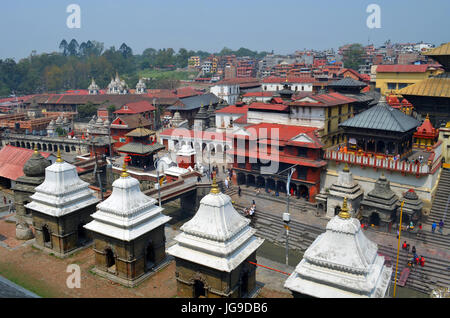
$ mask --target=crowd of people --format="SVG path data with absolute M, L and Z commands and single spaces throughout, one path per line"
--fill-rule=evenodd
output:
M 424 267 L 425 265 L 425 260 L 424 256 L 421 255 L 419 258 L 419 254 L 418 256 L 416 248 L 415 246 L 412 246 L 411 252 L 411 257 L 408 261 L 407 265 L 411 268 L 415 266 L 419 266 Z M 404 241 L 402 245 L 402 249 L 409 255 L 410 255 L 409 251 L 410 249 L 410 244 L 405 241 Z

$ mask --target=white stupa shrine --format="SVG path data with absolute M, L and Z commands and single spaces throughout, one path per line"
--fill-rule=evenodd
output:
M 328 222 L 326 232 L 318 236 L 304 254 L 303 258 L 294 271 L 285 282 L 284 287 L 289 289 L 295 297 L 340 298 L 385 298 L 392 274 L 392 268 L 386 266 L 384 257 L 379 255 L 377 245 L 368 239 L 361 230 L 360 222 L 356 219 L 351 217 L 347 207 L 347 199 L 345 198 L 341 212 Z
M 147 277 L 149 273 L 166 259 L 165 248 L 165 238 L 164 231 L 165 225 L 172 218 L 161 213 L 163 209 L 156 205 L 157 201 L 141 192 L 139 181 L 128 174 L 124 163 L 123 171 L 120 177 L 112 183 L 112 194 L 97 206 L 97 211 L 92 215 L 93 221 L 84 227 L 91 232 L 94 239 L 94 250 L 96 254 L 96 265 L 95 269 L 97 273 L 127 286 L 134 286 Z
M 326 216 L 329 218 L 332 218 L 339 213 L 340 209 L 343 204 L 344 198 L 347 198 L 347 203 L 349 211 L 352 217 L 355 217 L 360 207 L 360 203 L 363 199 L 364 195 L 362 190 L 359 184 L 355 180 L 354 182 L 353 176 L 347 164 L 345 164 L 343 170 L 339 172 L 338 178 L 336 182 L 329 187 L 329 192 L 327 196 L 327 212 Z
M 33 222 L 36 233 L 36 247 L 50 249 L 59 256 L 66 256 L 70 252 L 80 247 L 89 240 L 84 230 L 83 225 L 91 221 L 90 215 L 95 211 L 95 206 L 100 200 L 94 196 L 94 191 L 89 188 L 89 184 L 80 179 L 75 166 L 63 161 L 58 149 L 57 161 L 45 169 L 45 181 L 35 188 L 35 193 L 30 196 L 31 202 L 26 205 L 26 208 L 32 210 Z
M 256 230 L 249 225 L 250 220 L 240 215 L 234 208 L 228 195 L 221 193 L 214 178 L 211 192 L 200 201 L 200 206 L 194 217 L 179 229 L 183 232 L 174 239 L 177 243 L 168 249 L 168 253 L 176 258 L 178 293 L 178 297 L 246 297 L 252 295 L 256 287 L 255 267 L 247 261 L 256 262 L 256 251 L 264 240 L 255 236 Z

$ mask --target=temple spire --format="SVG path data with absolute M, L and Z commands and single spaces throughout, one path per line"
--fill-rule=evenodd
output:
M 216 176 L 214 173 L 213 181 L 211 186 L 211 190 L 210 193 L 215 194 L 221 193 L 220 192 L 220 190 L 216 181 Z
M 351 214 L 347 211 L 349 211 L 347 205 L 347 197 L 344 197 L 343 205 L 341 210 L 338 215 L 338 216 L 343 219 L 347 219 L 351 218 Z
M 64 162 L 62 158 L 61 157 L 60 149 L 58 147 L 57 154 L 57 158 L 56 162 L 62 163 L 63 162 Z
M 125 161 L 124 160 L 122 170 L 121 177 L 125 178 L 129 176 L 128 172 L 127 171 L 127 166 Z

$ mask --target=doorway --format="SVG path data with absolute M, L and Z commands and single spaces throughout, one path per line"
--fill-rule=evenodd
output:
M 193 297 L 195 298 L 206 297 L 206 293 L 204 284 L 203 282 L 199 280 L 196 280 L 195 279 L 193 289 L 194 287 L 194 293 Z
M 116 271 L 115 257 L 114 253 L 111 248 L 107 248 L 105 251 L 106 263 L 107 271 L 113 273 L 117 272 Z

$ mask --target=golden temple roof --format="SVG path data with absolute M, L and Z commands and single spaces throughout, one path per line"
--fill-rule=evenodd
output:
M 402 95 L 416 95 L 420 96 L 441 97 L 450 98 L 450 78 L 442 76 L 443 77 L 439 77 L 429 78 L 414 84 L 408 86 L 404 88 L 399 90 L 398 93 Z
M 447 43 L 442 45 L 438 47 L 427 51 L 421 54 L 428 56 L 446 55 L 450 55 L 450 42 Z

